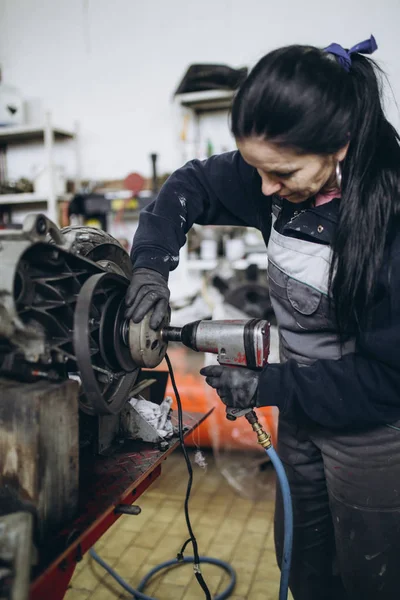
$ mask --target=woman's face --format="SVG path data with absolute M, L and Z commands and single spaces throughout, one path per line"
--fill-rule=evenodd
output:
M 260 137 L 250 137 L 243 139 L 237 140 L 237 146 L 244 160 L 250 165 L 256 168 L 262 180 L 262 193 L 267 196 L 275 194 L 294 203 L 301 203 L 321 191 L 335 190 L 336 186 L 336 168 L 337 162 L 343 160 L 347 152 L 347 146 L 334 155 L 297 154 L 293 149 L 283 148 Z

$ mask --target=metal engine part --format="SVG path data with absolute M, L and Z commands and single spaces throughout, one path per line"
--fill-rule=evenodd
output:
M 70 227 L 60 230 L 43 215 L 30 215 L 25 220 L 22 231 L 6 230 L 0 232 L 0 374 L 24 381 L 33 381 L 39 378 L 57 381 L 70 377 L 81 381 L 80 407 L 86 414 L 119 414 L 138 376 L 141 366 L 155 366 L 160 363 L 167 348 L 158 334 L 144 331 L 149 322 L 138 324 L 128 323 L 124 317 L 124 298 L 132 270 L 129 256 L 119 243 L 107 233 L 87 227 Z M 133 347 L 135 340 L 143 343 L 144 353 Z
M 163 336 L 163 329 L 169 326 L 169 316 L 166 316 L 157 331 L 152 330 L 149 325 L 151 313 L 148 313 L 140 323 L 136 324 L 131 321 L 129 322 L 128 341 L 131 357 L 138 366 L 149 368 L 154 368 L 164 359 L 167 350 L 168 343 Z

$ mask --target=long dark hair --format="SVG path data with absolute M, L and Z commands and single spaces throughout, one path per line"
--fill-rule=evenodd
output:
M 381 101 L 381 71 L 373 61 L 359 54 L 352 54 L 352 63 L 349 73 L 336 61 L 335 57 L 315 47 L 290 46 L 273 51 L 259 61 L 239 90 L 233 104 L 231 118 L 232 134 L 239 140 L 251 136 L 261 136 L 281 146 L 294 148 L 300 153 L 333 154 L 350 142 L 347 155 L 342 164 L 343 178 L 338 227 L 332 244 L 333 256 L 330 274 L 330 287 L 334 302 L 339 329 L 344 336 L 366 319 L 367 312 L 373 301 L 376 283 L 388 237 L 400 213 L 400 136 L 385 117 Z

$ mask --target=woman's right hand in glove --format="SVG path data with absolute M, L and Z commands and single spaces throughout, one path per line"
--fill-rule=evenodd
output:
M 150 320 L 150 327 L 154 330 L 158 329 L 168 311 L 170 292 L 168 288 L 167 281 L 160 273 L 154 270 L 146 268 L 139 268 L 133 271 L 132 280 L 128 289 L 125 300 L 127 308 L 125 312 L 126 317 L 132 319 L 134 323 L 139 323 L 150 310 L 154 309 L 153 313 Z

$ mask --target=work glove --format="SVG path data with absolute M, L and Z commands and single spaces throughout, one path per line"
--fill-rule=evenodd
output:
M 200 374 L 206 376 L 206 383 L 215 389 L 224 404 L 231 408 L 243 409 L 255 407 L 257 405 L 256 400 L 259 381 L 259 372 L 240 367 L 235 367 L 219 366 L 215 365 L 202 368 Z
M 125 312 L 126 318 L 132 319 L 134 323 L 139 323 L 150 310 L 154 308 L 153 314 L 150 319 L 150 327 L 154 330 L 158 329 L 167 313 L 170 294 L 166 279 L 158 272 L 154 270 L 146 268 L 138 268 L 133 271 L 132 280 L 128 289 L 125 300 L 127 308 Z

